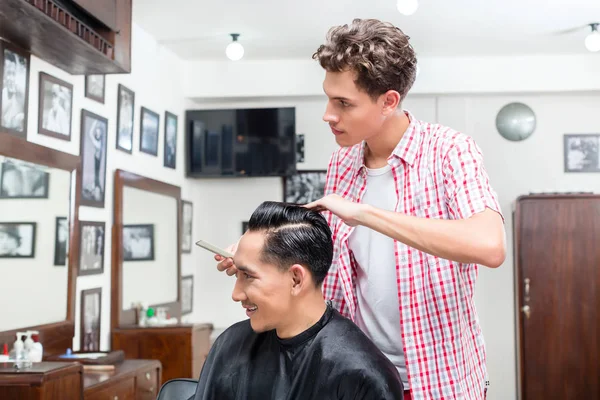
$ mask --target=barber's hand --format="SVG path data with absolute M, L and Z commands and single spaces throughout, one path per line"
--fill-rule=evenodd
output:
M 363 209 L 363 204 L 351 202 L 336 194 L 330 194 L 320 199 L 305 205 L 306 208 L 313 209 L 317 211 L 321 211 L 328 210 L 337 216 L 350 226 L 355 226 L 359 224 L 359 218 Z
M 220 271 L 226 271 L 226 275 L 232 276 L 237 273 L 237 269 L 234 264 L 232 258 L 227 257 L 227 258 L 220 255 L 214 255 L 214 259 L 219 262 L 216 268 Z M 225 249 L 231 253 L 235 254 L 237 247 L 237 243 L 236 243 L 229 246 Z

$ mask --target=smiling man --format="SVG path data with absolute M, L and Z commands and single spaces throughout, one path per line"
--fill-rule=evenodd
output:
M 397 369 L 354 323 L 342 316 L 324 301 L 321 286 L 332 262 L 333 248 L 331 233 L 325 218 L 318 213 L 301 207 L 266 201 L 255 210 L 249 221 L 248 230 L 240 240 L 233 259 L 237 268 L 237 278 L 232 297 L 244 307 L 249 318 L 232 326 L 219 336 L 212 347 L 201 374 L 195 400 L 267 399 L 362 399 L 403 399 L 403 388 Z

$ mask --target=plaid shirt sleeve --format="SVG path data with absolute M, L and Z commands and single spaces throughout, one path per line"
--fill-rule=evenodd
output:
M 443 171 L 446 197 L 451 219 L 466 219 L 489 208 L 497 212 L 502 216 L 496 192 L 490 187 L 489 178 L 483 163 L 483 156 L 481 150 L 472 138 L 466 136 L 454 142 L 446 155 L 443 165 Z
M 330 301 L 333 307 L 346 317 L 349 314 L 344 297 L 340 279 L 338 275 L 339 261 L 339 251 L 340 246 L 337 245 L 340 238 L 338 234 L 337 223 L 337 217 L 332 213 L 324 210 L 323 214 L 327 221 L 332 233 L 334 246 L 333 262 L 323 283 L 323 293 L 325 300 Z M 336 192 L 338 175 L 339 157 L 339 151 L 337 151 L 331 156 L 327 172 L 324 193 L 325 196 Z

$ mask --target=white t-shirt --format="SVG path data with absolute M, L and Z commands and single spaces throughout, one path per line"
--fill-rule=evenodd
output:
M 355 318 L 355 322 L 390 360 L 397 368 L 405 388 L 409 388 L 401 331 L 395 253 L 395 244 L 393 239 L 364 226 L 356 226 L 349 238 L 349 246 L 358 265 L 356 290 L 357 294 L 357 310 Z M 398 200 L 395 188 L 393 174 L 389 165 L 382 168 L 368 170 L 366 189 L 361 202 L 385 210 L 394 211 Z

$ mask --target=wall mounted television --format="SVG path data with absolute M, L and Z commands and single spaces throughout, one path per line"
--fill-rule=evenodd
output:
M 258 108 L 187 110 L 185 135 L 186 147 L 186 176 L 191 177 L 235 177 L 284 176 L 294 174 L 296 170 L 295 137 L 295 108 Z

